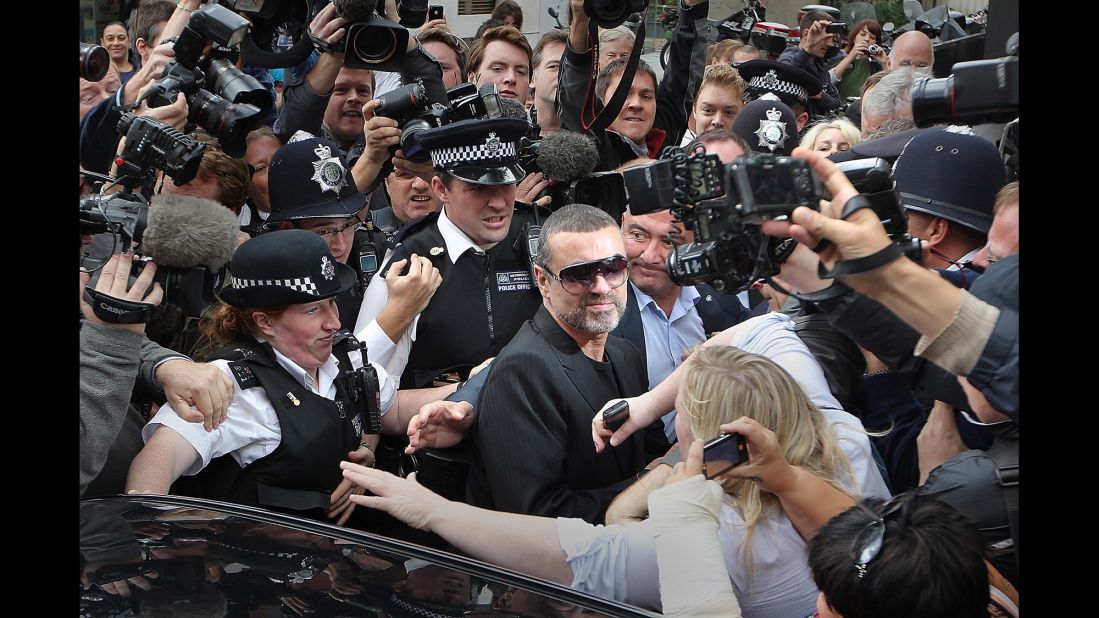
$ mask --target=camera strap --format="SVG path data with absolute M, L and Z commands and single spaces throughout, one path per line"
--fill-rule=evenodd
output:
M 164 314 L 165 306 L 127 300 L 114 297 L 98 291 L 88 285 L 85 289 L 85 299 L 92 307 L 94 313 L 99 319 L 112 324 L 144 324 L 159 318 Z
M 595 85 L 599 70 L 598 25 L 589 19 L 588 40 L 592 48 L 589 79 L 580 112 L 580 122 L 583 129 L 593 132 L 601 132 L 611 125 L 619 114 L 632 86 L 633 77 L 636 73 L 645 39 L 645 24 L 643 18 L 635 34 L 634 44 L 618 85 L 611 97 L 604 105 L 602 109 L 597 111 L 597 95 Z M 641 12 L 643 15 L 649 5 L 650 1 L 646 0 Z M 629 81 L 624 78 L 630 76 Z

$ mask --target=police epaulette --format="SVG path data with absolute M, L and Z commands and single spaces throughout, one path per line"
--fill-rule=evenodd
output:
M 228 365 L 241 389 L 244 390 L 260 386 L 259 380 L 255 375 L 252 369 L 242 362 L 234 361 L 230 361 Z

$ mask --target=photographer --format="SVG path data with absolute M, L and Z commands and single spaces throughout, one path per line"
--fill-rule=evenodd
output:
M 827 31 L 827 26 L 832 23 L 831 17 L 821 11 L 812 11 L 803 16 L 800 25 L 801 30 L 799 46 L 787 47 L 778 58 L 778 62 L 788 64 L 812 74 L 820 83 L 823 89 L 820 93 L 810 98 L 809 105 L 809 119 L 812 120 L 831 113 L 840 107 L 841 103 L 836 86 L 833 82 L 825 58 L 835 39 L 835 35 Z
M 914 353 L 959 376 L 967 376 L 997 410 L 1015 419 L 1018 414 L 1018 312 L 1007 308 L 1002 310 L 977 298 L 910 260 L 894 259 L 879 268 L 843 278 L 843 283 L 877 301 L 913 328 L 921 336 Z M 794 223 L 770 222 L 764 225 L 764 232 L 777 236 L 792 235 L 802 245 L 815 248 L 824 237 L 833 243 L 819 252 L 822 263 L 830 269 L 837 261 L 875 256 L 893 243 L 886 235 L 877 216 L 867 208 L 859 209 L 844 220 L 838 218 L 842 205 L 856 194 L 855 189 L 834 164 L 818 154 L 799 150 L 794 155 L 808 160 L 832 192 L 834 199 L 819 213 L 803 207 L 795 210 L 792 217 Z M 803 273 L 803 279 L 794 283 L 804 292 L 814 292 L 829 286 L 811 273 Z
M 309 25 L 309 34 L 329 46 L 320 50 L 316 62 L 300 80 L 287 82 L 283 91 L 284 104 L 273 129 L 281 136 L 287 137 L 301 130 L 335 140 L 347 153 L 349 161 L 354 166 L 363 150 L 365 140 L 363 106 L 374 97 L 375 81 L 373 71 L 366 69 L 353 69 L 344 66 L 344 52 L 332 49 L 345 41 L 349 20 L 336 16 L 336 5 L 329 3 L 317 14 Z M 421 48 L 414 36 L 409 36 L 404 59 L 403 82 L 410 83 L 421 78 L 431 101 L 445 103 L 447 99 L 442 80 L 442 71 L 438 62 Z M 354 170 L 354 174 L 357 178 L 361 173 Z
M 200 0 L 181 0 L 175 4 L 167 0 L 145 0 L 131 13 L 129 36 L 140 59 L 141 68 L 109 99 L 101 103 L 84 116 L 80 129 L 80 163 L 88 170 L 107 174 L 118 141 L 117 124 L 121 117 L 121 107 L 135 103 L 139 94 L 147 85 L 160 77 L 166 65 L 174 59 L 172 44 L 167 42 L 169 38 L 179 35 L 188 21 L 190 14 L 200 6 Z
M 184 356 L 155 344 L 143 336 L 144 324 L 121 324 L 102 321 L 84 298 L 84 289 L 91 279 L 91 273 L 81 273 L 82 319 L 80 333 L 80 438 L 81 442 L 80 494 L 91 496 L 123 493 L 126 470 L 141 447 L 140 432 L 146 418 L 130 401 L 132 395 L 165 397 L 185 420 L 204 424 L 207 429 L 216 427 L 225 414 L 232 387 L 227 377 L 210 372 L 211 366 L 195 364 Z M 150 262 L 132 284 L 128 281 L 131 253 L 115 254 L 104 264 L 95 288 L 98 292 L 114 298 L 151 305 L 159 304 L 164 293 L 158 282 L 150 287 L 157 266 Z
M 585 92 L 594 87 L 596 96 L 594 113 L 601 111 L 621 81 L 630 80 L 629 93 L 620 110 L 608 110 L 615 118 L 606 131 L 590 129 L 590 134 L 596 139 L 599 151 L 599 170 L 614 170 L 624 163 L 639 157 L 656 158 L 664 146 L 678 144 L 687 122 L 684 100 L 688 87 L 691 57 L 696 57 L 701 66 L 705 53 L 693 54 L 694 45 L 707 45 L 705 38 L 698 36 L 696 23 L 707 18 L 709 3 L 705 0 L 684 0 L 674 35 L 669 64 L 658 87 L 655 74 L 643 61 L 639 62 L 637 74 L 624 75 L 627 61 L 621 59 L 600 68 L 595 84 L 591 83 L 591 64 L 596 61 L 593 50 L 589 46 L 589 18 L 583 8 L 583 0 L 570 0 L 572 18 L 568 43 L 561 61 L 558 80 L 558 112 L 563 128 L 570 131 L 588 132 L 581 120 Z

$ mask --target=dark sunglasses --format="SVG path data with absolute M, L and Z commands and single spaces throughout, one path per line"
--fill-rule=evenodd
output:
M 575 264 L 562 268 L 556 276 L 546 267 L 545 271 L 548 276 L 559 281 L 564 289 L 571 294 L 578 295 L 588 292 L 594 284 L 596 275 L 602 275 L 611 289 L 619 287 L 625 282 L 629 265 L 628 261 L 623 255 L 616 255 L 609 257 L 592 261 Z
M 852 556 L 859 580 L 865 576 L 868 566 L 878 555 L 882 548 L 886 531 L 886 519 L 901 509 L 904 503 L 900 495 L 885 504 L 883 512 L 865 526 L 856 538 L 852 551 Z

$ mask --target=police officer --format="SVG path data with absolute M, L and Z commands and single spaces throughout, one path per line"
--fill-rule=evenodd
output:
M 170 405 L 163 406 L 141 433 L 146 445 L 132 462 L 125 487 L 143 493 L 183 493 L 290 512 L 307 517 L 334 519 L 341 526 L 355 507 L 348 499 L 353 486 L 342 479 L 339 465 L 344 459 L 372 466 L 380 433 L 403 436 L 408 420 L 424 403 L 451 393 L 454 387 L 397 393 L 395 380 L 374 362 L 365 363 L 360 344 L 346 331 L 340 331 L 336 297 L 356 284 L 355 270 L 337 261 L 319 235 L 302 230 L 280 230 L 249 239 L 238 248 L 229 264 L 234 277 L 220 293 L 221 300 L 203 320 L 202 329 L 220 349 L 211 354 L 212 364 L 235 380 L 233 395 L 225 421 L 213 432 L 180 418 Z M 183 475 L 197 475 L 187 483 L 172 484 Z
M 464 380 L 474 366 L 497 354 L 541 304 L 541 297 L 532 281 L 528 237 L 537 237 L 537 227 L 531 228 L 536 213 L 516 210 L 516 184 L 526 176 L 517 159 L 517 142 L 530 128 L 522 119 L 497 118 L 461 121 L 418 133 L 418 143 L 430 152 L 436 174 L 431 185 L 444 207 L 405 227 L 397 236 L 397 243 L 376 278 L 394 278 L 401 267 L 400 260 L 425 257 L 441 272 L 442 285 L 426 306 L 412 321 L 411 327 L 401 330 L 388 329 L 376 318 L 387 301 L 388 287 L 376 282 L 368 288 L 354 331 L 357 337 L 369 346 L 372 359 L 376 360 L 407 389 L 430 385 L 436 377 L 454 371 Z
M 317 233 L 325 240 L 337 262 L 351 266 L 356 276 L 354 285 L 336 298 L 342 327 L 348 329 L 354 325 L 367 287 L 370 283 L 386 250 L 385 235 L 374 226 L 365 196 L 358 192 L 350 173 L 346 158 L 336 142 L 323 138 L 309 137 L 283 145 L 272 157 L 268 173 L 271 214 L 267 221 L 268 229 L 303 229 Z M 441 280 L 424 261 L 414 264 L 413 275 L 400 283 L 393 305 L 387 314 L 408 315 L 419 311 Z
M 797 130 L 799 134 L 811 118 L 808 109 L 810 99 L 820 96 L 823 90 L 821 82 L 808 72 L 791 65 L 767 60 L 753 60 L 736 65 L 737 72 L 749 84 L 744 96 L 746 103 L 763 98 L 781 101 L 791 109 L 796 120 Z

